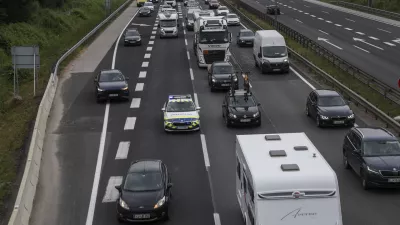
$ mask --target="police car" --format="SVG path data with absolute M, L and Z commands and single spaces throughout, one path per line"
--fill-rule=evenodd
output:
M 163 108 L 162 108 L 164 120 L 164 130 L 168 132 L 171 131 L 193 131 L 200 130 L 200 118 L 199 113 L 200 107 L 196 107 L 195 103 L 194 103 L 190 94 L 185 95 L 169 95 L 166 103 L 165 101 Z

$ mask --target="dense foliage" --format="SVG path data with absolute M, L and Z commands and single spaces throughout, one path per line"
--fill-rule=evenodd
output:
M 372 0 L 372 7 L 381 9 L 389 11 L 398 12 L 400 13 L 400 0 Z M 368 0 L 342 0 L 344 1 L 353 3 L 358 4 L 366 5 L 368 4 Z

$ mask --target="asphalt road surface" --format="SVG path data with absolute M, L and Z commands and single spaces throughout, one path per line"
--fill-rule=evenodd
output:
M 393 87 L 398 89 L 397 82 L 400 76 L 400 64 L 398 58 L 400 54 L 400 27 L 390 25 L 350 14 L 301 0 L 283 0 L 277 2 L 283 14 L 278 16 L 278 21 L 317 42 L 332 52 L 354 65 L 380 80 Z M 264 6 L 274 4 L 271 0 L 245 0 L 258 8 Z M 275 18 L 273 14 L 271 17 Z
M 118 224 L 115 211 L 117 194 L 115 187 L 126 173 L 131 162 L 137 159 L 149 158 L 163 160 L 169 168 L 174 183 L 172 204 L 170 209 L 171 219 L 165 224 L 184 225 L 244 225 L 235 192 L 235 134 L 255 134 L 277 132 L 305 132 L 337 173 L 339 179 L 344 225 L 386 225 L 398 223 L 397 213 L 400 209 L 400 191 L 378 190 L 364 191 L 361 187 L 361 181 L 351 172 L 342 167 L 341 145 L 348 128 L 317 128 L 315 122 L 306 116 L 304 111 L 306 97 L 314 87 L 304 81 L 300 74 L 292 70 L 288 75 L 262 75 L 254 66 L 251 48 L 238 48 L 234 39 L 230 48 L 234 58 L 244 69 L 252 71 L 250 76 L 252 91 L 263 107 L 262 126 L 255 128 L 227 128 L 223 122 L 221 108 L 223 92 L 211 92 L 208 87 L 206 70 L 198 68 L 192 47 L 193 33 L 185 30 L 182 15 L 180 17 L 179 39 L 159 39 L 156 18 L 133 18 L 128 27 L 137 27 L 142 35 L 142 47 L 124 47 L 121 39 L 116 43 L 117 51 L 112 47 L 100 64 L 96 71 L 111 68 L 119 69 L 130 78 L 129 83 L 132 93 L 132 101 L 97 104 L 94 97 L 92 79 L 74 78 L 67 87 L 77 94 L 68 106 L 69 112 L 66 121 L 78 121 L 86 118 L 87 123 L 79 123 L 79 127 L 73 124 L 64 127 L 64 132 L 72 133 L 69 138 L 59 143 L 61 149 L 58 156 L 62 165 L 69 165 L 68 171 L 59 171 L 66 174 L 60 185 L 56 180 L 48 185 L 71 187 L 68 192 L 63 192 L 60 205 L 69 202 L 68 207 L 58 212 L 54 224 L 64 224 L 109 225 Z M 200 108 L 202 131 L 184 134 L 168 134 L 163 131 L 161 109 L 169 94 L 192 94 Z M 96 132 L 91 136 L 81 136 L 79 130 Z M 243 27 L 229 27 L 235 38 L 237 33 Z M 364 122 L 357 118 L 357 125 L 364 126 Z M 183 6 L 176 9 L 182 14 Z M 202 1 L 200 6 L 205 7 Z

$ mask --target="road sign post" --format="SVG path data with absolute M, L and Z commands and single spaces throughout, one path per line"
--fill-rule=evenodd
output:
M 37 70 L 40 66 L 40 62 L 39 47 L 37 46 L 12 46 L 11 52 L 12 58 L 12 62 L 14 70 L 14 98 L 21 99 L 19 95 L 19 88 L 18 69 L 33 69 L 34 71 L 34 96 L 36 95 L 37 81 Z

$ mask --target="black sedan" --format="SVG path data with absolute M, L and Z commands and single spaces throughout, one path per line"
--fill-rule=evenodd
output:
M 232 91 L 228 92 L 224 99 L 222 107 L 222 115 L 224 119 L 225 123 L 227 127 L 234 125 L 252 125 L 261 126 L 261 121 L 260 108 L 259 110 L 260 103 L 257 103 L 251 92 L 248 92 L 244 90 L 237 90 L 232 93 Z
M 140 160 L 131 164 L 130 168 L 121 185 L 115 187 L 119 192 L 119 196 L 116 209 L 117 213 L 117 218 L 119 222 L 146 222 L 160 220 L 168 220 L 169 218 L 168 210 L 171 196 L 171 186 L 172 188 L 171 178 L 164 163 L 159 160 Z
M 252 31 L 248 29 L 241 29 L 238 34 L 237 37 L 237 45 L 240 46 L 254 46 L 254 35 L 253 31 Z
M 309 95 L 307 99 L 306 106 L 306 115 L 315 119 L 318 127 L 327 126 L 348 126 L 352 127 L 355 123 L 355 116 L 353 112 L 350 108 L 347 101 L 338 93 L 332 90 L 313 90 Z
M 143 7 L 139 9 L 139 16 L 142 17 L 150 17 L 152 14 L 152 12 L 150 8 L 146 7 Z
M 141 35 L 137 29 L 135 28 L 131 29 L 129 29 L 125 32 L 124 37 L 124 44 L 125 46 L 132 45 L 141 45 L 142 43 L 141 39 Z
M 97 101 L 105 100 L 113 98 L 121 98 L 129 100 L 130 93 L 127 81 L 129 78 L 124 76 L 119 70 L 103 70 L 94 78 L 95 86 L 95 94 Z
M 235 89 L 238 89 L 238 79 L 234 71 L 234 69 L 231 63 L 229 62 L 214 62 L 213 64 L 208 67 L 208 82 L 211 89 L 211 91 L 215 91 L 216 89 L 220 89 L 225 90 L 230 89 L 233 83 Z
M 348 169 L 352 168 L 356 174 L 361 177 L 362 185 L 365 190 L 374 187 L 400 188 L 400 143 L 396 136 L 385 129 L 381 128 L 365 127 L 355 127 L 350 130 L 344 138 L 343 147 L 343 160 L 345 168 Z
M 282 14 L 280 12 L 280 7 L 276 5 L 268 5 L 267 7 L 266 5 L 267 13 L 268 14 L 274 15 L 278 15 Z

